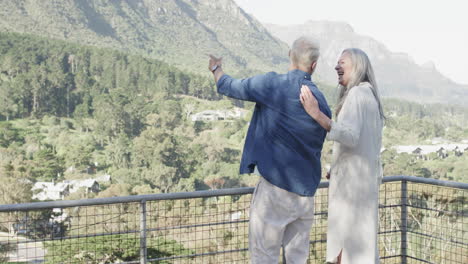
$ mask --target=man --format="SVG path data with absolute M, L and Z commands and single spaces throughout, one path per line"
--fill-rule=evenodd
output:
M 221 59 L 210 55 L 209 69 L 213 72 L 219 93 L 237 99 L 256 102 L 255 108 L 246 139 L 240 167 L 241 174 L 254 172 L 262 176 L 252 197 L 250 212 L 249 233 L 249 248 L 251 256 L 251 263 L 278 263 L 281 245 L 283 246 L 287 264 L 305 263 L 309 254 L 309 233 L 313 222 L 314 208 L 313 197 L 319 184 L 321 176 L 320 156 L 326 131 L 307 114 L 299 99 L 301 84 L 307 85 L 318 100 L 320 110 L 331 118 L 331 112 L 323 95 L 311 80 L 311 76 L 316 67 L 319 54 L 319 47 L 314 41 L 306 37 L 301 37 L 294 42 L 289 53 L 290 67 L 286 74 L 279 74 L 272 72 L 242 80 L 234 79 L 223 72 Z

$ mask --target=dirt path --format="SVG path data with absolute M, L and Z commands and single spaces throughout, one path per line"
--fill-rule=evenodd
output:
M 19 236 L 13 236 L 9 234 L 4 232 L 0 232 L 0 242 L 8 242 L 12 245 L 16 247 L 16 248 L 8 253 L 8 262 L 18 262 L 39 263 L 43 263 L 46 251 L 45 250 L 42 242 L 35 242 L 29 239 Z

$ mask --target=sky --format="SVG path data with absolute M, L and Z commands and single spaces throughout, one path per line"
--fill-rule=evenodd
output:
M 468 0 L 463 0 L 233 0 L 247 12 L 263 23 L 269 23 L 283 25 L 301 24 L 309 20 L 343 21 L 351 25 L 356 33 L 371 37 L 382 43 L 393 52 L 403 52 L 409 54 L 417 64 L 422 64 L 428 62 L 433 62 L 438 70 L 447 77 L 460 84 L 468 84 L 468 13 Z

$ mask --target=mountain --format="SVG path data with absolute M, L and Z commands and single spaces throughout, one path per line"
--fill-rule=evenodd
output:
M 369 56 L 373 65 L 379 85 L 384 96 L 393 97 L 424 103 L 455 103 L 464 106 L 468 100 L 468 86 L 455 83 L 440 73 L 432 62 L 422 65 L 416 64 L 408 54 L 391 52 L 385 45 L 370 37 L 357 34 L 349 24 L 342 22 L 318 21 L 309 21 L 300 25 L 282 26 L 269 24 L 265 25 L 272 34 L 290 45 L 298 37 L 302 35 L 311 35 L 317 38 L 321 44 L 321 55 L 317 72 L 321 80 L 327 83 L 337 83 L 337 76 L 334 68 L 341 53 L 345 48 L 355 47 L 363 49 Z
M 347 23 L 322 21 L 310 21 L 302 25 L 283 26 L 263 25 L 244 11 L 232 0 L 112 0 L 65 0 L 57 1 L 35 0 L 0 0 L 0 32 L 11 32 L 26 33 L 83 44 L 115 49 L 163 61 L 187 71 L 208 75 L 207 66 L 207 53 L 225 57 L 225 70 L 237 76 L 245 76 L 255 73 L 271 71 L 285 72 L 288 65 L 288 45 L 297 37 L 304 34 L 314 35 L 321 40 L 322 52 L 321 60 L 315 80 L 334 85 L 337 79 L 334 69 L 338 56 L 343 49 L 349 47 L 360 47 L 368 53 L 372 60 L 383 95 L 425 103 L 453 103 L 463 105 L 468 99 L 468 87 L 453 82 L 441 74 L 434 65 L 418 65 L 406 54 L 390 52 L 382 43 L 369 37 L 358 35 Z
M 0 0 L 0 31 L 36 34 L 45 37 L 60 39 L 83 44 L 107 47 L 146 56 L 164 61 L 185 70 L 207 73 L 207 53 L 225 57 L 225 63 L 230 72 L 242 73 L 263 72 L 273 70 L 283 71 L 288 67 L 287 45 L 271 36 L 269 32 L 256 20 L 247 14 L 231 0 L 118 0 L 68 0 L 54 1 L 32 0 Z

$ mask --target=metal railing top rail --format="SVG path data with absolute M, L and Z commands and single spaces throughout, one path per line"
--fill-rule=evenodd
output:
M 448 187 L 462 189 L 468 190 L 468 183 L 457 182 L 451 181 L 438 180 L 436 179 L 426 178 L 411 176 L 399 175 L 401 176 L 388 176 L 383 178 L 383 182 L 389 182 L 406 181 L 416 183 L 428 184 L 438 186 Z
M 218 196 L 235 195 L 249 194 L 253 193 L 254 189 L 253 187 L 243 187 L 241 188 L 237 188 L 199 191 L 189 192 L 167 193 L 128 196 L 75 200 L 39 202 L 16 204 L 0 205 L 0 212 L 26 211 L 31 210 L 74 207 L 79 206 L 87 206 L 137 202 L 161 200 L 171 200 L 193 198 L 205 198 Z M 424 178 L 412 176 L 388 176 L 383 178 L 383 183 L 392 182 L 399 182 L 403 181 L 449 187 L 468 190 L 468 183 L 464 183 Z M 327 188 L 329 185 L 329 181 L 319 183 L 319 188 Z

